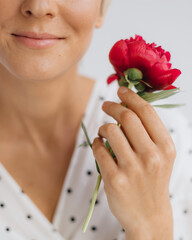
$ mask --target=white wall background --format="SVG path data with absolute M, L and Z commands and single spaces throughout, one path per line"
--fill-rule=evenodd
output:
M 103 82 L 114 71 L 108 59 L 108 55 L 111 48 L 115 42 L 121 39 L 125 39 L 135 35 L 135 34 L 142 35 L 145 40 L 150 43 L 154 42 L 170 52 L 172 56 L 171 61 L 173 68 L 177 68 L 182 71 L 182 75 L 175 81 L 174 85 L 180 88 L 181 92 L 167 99 L 168 103 L 184 103 L 187 105 L 180 108 L 187 118 L 192 122 L 192 41 L 192 0 L 114 0 L 106 16 L 104 26 L 98 30 L 96 29 L 94 34 L 92 43 L 80 66 L 80 72 L 88 76 L 95 78 L 103 78 Z

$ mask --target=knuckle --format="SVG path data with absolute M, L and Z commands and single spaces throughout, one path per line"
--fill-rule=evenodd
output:
M 174 143 L 172 139 L 167 140 L 164 144 L 163 149 L 163 151 L 164 155 L 168 157 L 172 157 L 175 158 L 176 156 L 176 148 Z
M 117 125 L 114 123 L 107 123 L 103 125 L 99 128 L 98 135 L 105 137 L 114 133 L 115 132 L 116 132 Z
M 154 108 L 147 102 L 145 103 L 143 103 L 140 107 L 139 111 L 143 113 L 152 114 L 155 112 Z
M 108 171 L 106 175 L 108 176 L 106 176 L 110 183 L 110 185 L 112 181 L 113 183 L 113 179 L 115 179 L 117 175 L 117 173 L 113 171 Z
M 157 160 L 157 162 L 160 158 L 160 156 L 157 150 L 152 150 L 154 151 L 150 151 L 146 152 L 144 158 L 145 156 L 145 158 L 148 162 L 152 162 Z
M 97 155 L 102 155 L 103 157 L 104 153 L 104 148 L 102 144 L 98 144 L 98 142 L 97 138 L 95 139 L 94 140 L 92 146 L 92 150 L 95 156 L 96 155 L 99 156 Z
M 142 167 L 138 164 L 135 164 L 134 168 L 132 168 L 133 170 L 134 175 L 137 177 L 142 176 L 143 175 L 143 171 Z
M 152 161 L 147 164 L 147 172 L 150 173 L 157 175 L 160 171 L 161 169 L 161 162 L 157 160 L 156 161 Z
M 117 192 L 124 190 L 126 185 L 127 185 L 127 178 L 124 174 L 120 173 L 122 174 L 113 174 L 113 176 L 111 176 L 110 183 L 112 189 Z
M 101 146 L 97 148 L 95 152 L 95 156 L 97 160 L 98 158 L 101 159 L 102 159 L 106 157 L 106 152 L 103 146 Z
M 116 132 L 117 130 L 117 125 L 114 123 L 109 123 L 105 125 L 105 131 L 106 133 L 111 135 L 112 134 Z
M 97 140 L 96 138 L 95 138 L 92 144 L 92 150 L 95 152 L 98 147 Z
M 161 158 L 159 153 L 155 151 L 154 152 L 150 152 L 145 155 L 145 160 L 147 172 L 155 174 L 159 172 L 161 170 L 162 164 Z
M 127 110 L 123 111 L 120 115 L 120 121 L 123 123 L 127 123 L 129 121 L 135 120 L 136 114 L 130 110 Z

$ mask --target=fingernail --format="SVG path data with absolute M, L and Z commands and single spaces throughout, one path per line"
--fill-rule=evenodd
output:
M 118 91 L 118 93 L 123 94 L 127 92 L 128 92 L 128 88 L 126 87 L 120 87 Z
M 109 101 L 105 101 L 102 106 L 102 107 L 106 107 L 111 105 L 113 102 Z

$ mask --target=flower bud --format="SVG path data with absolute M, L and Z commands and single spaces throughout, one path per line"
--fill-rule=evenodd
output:
M 124 71 L 125 78 L 128 80 L 134 81 L 137 80 L 141 80 L 143 79 L 143 75 L 141 71 L 139 69 L 135 68 L 129 68 L 128 70 Z

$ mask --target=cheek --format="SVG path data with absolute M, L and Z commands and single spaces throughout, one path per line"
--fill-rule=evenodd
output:
M 96 21 L 98 16 L 100 12 L 100 4 L 101 0 L 74 0 L 70 1 L 67 1 L 63 4 L 63 8 L 61 8 L 63 20 L 67 24 L 75 31 L 79 33 L 92 30 L 95 26 Z M 66 3 L 69 2 L 71 3 Z
M 4 25 L 5 22 L 10 20 L 18 14 L 19 6 L 19 1 L 17 0 L 14 1 L 10 0 L 0 0 L 0 26 L 1 28 L 5 26 Z
M 69 35 L 69 37 L 73 47 L 74 52 L 77 54 L 81 55 L 88 49 L 92 36 L 95 26 L 97 20 L 100 13 L 100 10 L 101 0 L 71 0 L 69 5 L 66 0 L 64 5 L 63 6 L 63 12 L 61 7 L 62 14 L 61 15 L 63 19 L 63 22 L 66 23 L 66 26 L 69 26 L 71 34 L 71 39 Z
M 8 0 L 0 0 L 0 49 L 1 53 L 0 57 L 3 58 L 3 55 L 9 47 L 8 41 L 10 37 L 10 34 L 15 27 L 17 26 L 16 21 L 16 20 L 18 13 L 20 4 L 19 1 L 21 0 L 14 0 L 16 1 Z

